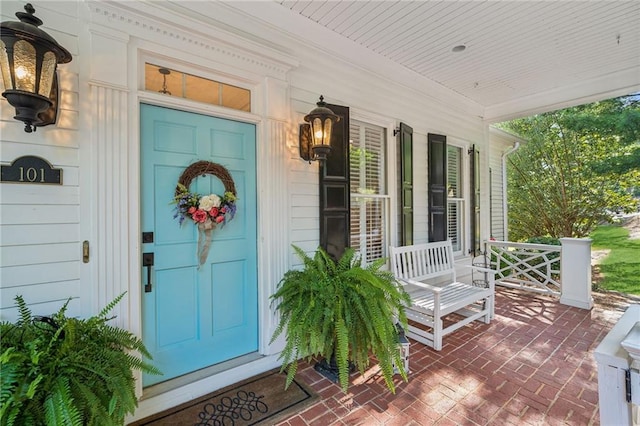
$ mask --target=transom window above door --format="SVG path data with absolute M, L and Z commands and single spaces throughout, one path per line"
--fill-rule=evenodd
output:
M 172 96 L 180 97 L 196 101 L 248 112 L 251 112 L 251 91 L 246 89 L 213 80 L 200 77 L 156 65 L 145 63 L 145 90 L 157 92 Z

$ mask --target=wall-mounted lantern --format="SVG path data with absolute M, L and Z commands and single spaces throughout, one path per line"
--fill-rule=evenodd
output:
M 309 162 L 318 160 L 324 162 L 331 150 L 331 137 L 333 125 L 341 119 L 334 112 L 326 106 L 323 96 L 320 96 L 317 107 L 304 117 L 305 123 L 300 125 L 299 142 L 299 150 L 301 158 Z
M 35 10 L 29 2 L 24 8 L 26 12 L 16 12 L 20 22 L 8 21 L 0 23 L 0 67 L 5 89 L 2 94 L 16 110 L 15 119 L 25 123 L 25 132 L 31 133 L 38 126 L 43 126 L 55 123 L 57 116 L 58 97 L 57 76 L 56 72 L 57 64 L 70 62 L 72 58 L 71 54 L 56 42 L 54 38 L 38 27 L 44 23 L 34 15 Z

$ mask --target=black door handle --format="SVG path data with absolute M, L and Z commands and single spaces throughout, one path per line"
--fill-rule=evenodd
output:
M 143 253 L 142 260 L 142 266 L 147 268 L 147 282 L 144 287 L 144 292 L 148 293 L 152 291 L 152 282 L 151 278 L 152 276 L 152 272 L 151 268 L 154 264 L 154 253 Z

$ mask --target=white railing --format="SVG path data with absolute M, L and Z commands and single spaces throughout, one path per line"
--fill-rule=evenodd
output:
M 496 270 L 496 285 L 552 295 L 560 297 L 562 288 L 560 281 L 561 245 L 553 245 L 507 242 L 503 241 L 487 241 L 486 246 L 487 262 L 490 262 L 492 269 Z

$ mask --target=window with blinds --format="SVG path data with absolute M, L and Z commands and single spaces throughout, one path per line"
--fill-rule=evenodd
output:
M 357 121 L 351 119 L 350 126 L 350 184 L 351 200 L 350 221 L 351 231 L 350 235 L 351 247 L 360 252 L 364 261 L 368 263 L 380 258 L 386 257 L 388 242 L 389 198 L 387 190 L 386 169 L 386 130 L 381 127 Z
M 462 216 L 463 208 L 462 173 L 462 148 L 448 145 L 447 150 L 447 226 L 448 238 L 451 240 L 454 252 L 459 252 L 463 250 L 462 241 Z

